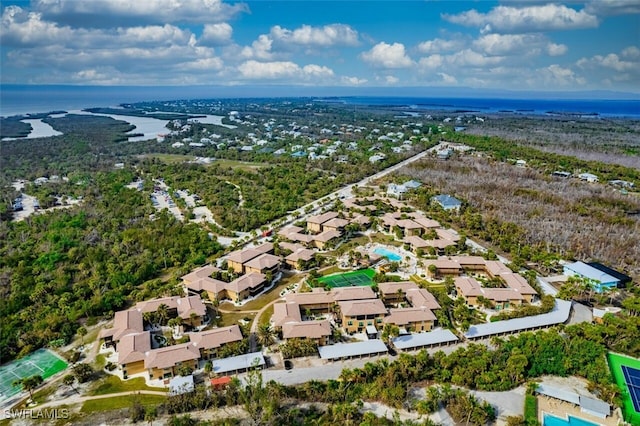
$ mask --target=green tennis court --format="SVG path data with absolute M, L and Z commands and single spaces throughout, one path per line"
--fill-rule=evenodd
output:
M 46 349 L 40 349 L 25 357 L 0 366 L 0 402 L 4 401 L 9 398 L 17 394 L 21 391 L 21 387 L 13 385 L 14 381 L 40 374 L 44 380 L 67 368 L 67 363 L 50 351 Z
M 335 274 L 318 278 L 318 282 L 325 286 L 333 288 L 338 287 L 361 286 L 369 286 L 373 285 L 373 278 L 375 275 L 375 270 L 371 269 L 364 269 L 362 270 L 352 271 L 344 273 Z
M 631 424 L 640 425 L 640 412 L 636 411 L 632 398 L 632 394 L 629 387 L 634 385 L 628 382 L 629 377 L 626 378 L 622 367 L 630 367 L 633 369 L 640 370 L 640 359 L 609 352 L 607 357 L 608 359 L 610 369 L 614 377 L 616 383 L 622 392 L 621 393 L 623 400 L 623 405 L 622 409 L 625 421 Z

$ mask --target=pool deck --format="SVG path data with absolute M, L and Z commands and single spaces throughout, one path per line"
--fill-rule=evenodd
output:
M 546 396 L 539 395 L 537 396 L 538 406 L 538 419 L 542 424 L 544 413 L 552 414 L 557 417 L 566 419 L 567 415 L 584 419 L 593 423 L 605 426 L 617 426 L 622 420 L 619 416 L 619 410 L 613 411 L 612 415 L 604 419 L 582 412 L 578 406 L 570 403 Z

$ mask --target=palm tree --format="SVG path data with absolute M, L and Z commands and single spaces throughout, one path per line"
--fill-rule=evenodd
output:
M 169 316 L 168 313 L 168 306 L 163 303 L 158 306 L 158 308 L 156 312 L 156 316 L 159 324 L 162 325 L 166 325 Z
M 81 327 L 77 330 L 77 334 L 81 337 L 81 343 L 82 347 L 84 345 L 83 340 L 84 336 L 87 334 L 87 330 L 85 327 Z
M 29 391 L 30 399 L 33 399 L 33 395 L 32 391 L 43 383 L 43 379 L 41 375 L 32 376 L 16 380 L 11 385 L 17 386 L 21 386 L 23 390 Z
M 258 328 L 257 337 L 259 343 L 264 347 L 268 347 L 275 342 L 275 333 L 269 324 L 260 324 Z

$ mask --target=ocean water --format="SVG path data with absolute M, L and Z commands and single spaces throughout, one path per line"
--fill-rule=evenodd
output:
M 342 103 L 353 105 L 387 105 L 405 108 L 409 111 L 419 112 L 431 110 L 442 110 L 458 112 L 496 113 L 504 111 L 526 114 L 546 114 L 551 111 L 565 113 L 591 115 L 595 117 L 621 117 L 640 118 L 640 99 L 609 100 L 603 99 L 520 99 L 490 97 L 428 96 L 335 96 L 336 87 L 324 90 L 320 88 L 303 90 L 297 88 L 283 89 L 256 87 L 189 86 L 181 87 L 125 86 L 46 86 L 24 85 L 1 85 L 0 90 L 0 117 L 20 114 L 48 112 L 56 110 L 75 110 L 93 107 L 105 107 L 116 106 L 120 104 L 147 101 L 162 101 L 192 99 L 203 99 L 289 97 L 307 96 L 321 101 Z M 365 88 L 358 93 L 367 93 Z
M 546 115 L 550 113 L 556 113 L 598 117 L 619 117 L 640 118 L 640 100 L 573 99 L 519 99 L 497 98 L 449 98 L 445 97 L 433 98 L 421 97 L 417 98 L 407 97 L 342 97 L 331 100 L 352 105 L 363 105 L 404 107 L 410 112 L 416 112 L 436 110 L 464 113 L 498 113 L 503 112 L 540 115 Z

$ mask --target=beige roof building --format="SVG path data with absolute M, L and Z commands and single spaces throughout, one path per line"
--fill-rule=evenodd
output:
M 257 270 L 271 269 L 278 266 L 281 261 L 280 257 L 269 254 L 262 254 L 243 264 L 245 267 Z
M 145 355 L 144 366 L 147 369 L 165 369 L 170 368 L 182 362 L 198 360 L 200 357 L 200 352 L 192 342 L 182 344 L 174 345 L 148 351 Z
M 406 297 L 409 302 L 415 308 L 419 307 L 431 310 L 435 310 L 441 308 L 436 298 L 430 292 L 425 289 L 417 288 L 408 289 L 406 293 Z
M 293 322 L 285 323 L 282 327 L 282 334 L 284 339 L 297 338 L 322 339 L 332 335 L 331 325 L 328 320 L 313 320 L 315 321 Z
M 287 302 L 283 303 L 274 303 L 274 313 L 272 317 L 273 322 L 275 327 L 282 327 L 284 324 L 292 322 L 301 322 L 302 320 L 300 309 L 300 304 L 293 302 Z
M 232 326 L 217 328 L 195 333 L 188 333 L 191 342 L 199 349 L 208 349 L 217 348 L 227 343 L 237 342 L 242 341 L 243 337 L 240 329 L 238 325 L 232 325 Z
M 314 259 L 315 252 L 312 250 L 304 248 L 300 248 L 292 252 L 292 253 L 285 257 L 285 261 L 290 262 L 306 261 L 310 261 Z
M 270 242 L 266 242 L 264 243 L 259 245 L 255 247 L 253 247 L 253 249 L 262 253 L 272 253 L 274 249 L 274 244 Z
M 219 271 L 220 269 L 212 265 L 206 265 L 196 269 L 189 273 L 181 277 L 185 282 L 194 283 L 204 279 L 210 278 L 213 273 Z
M 372 288 L 368 286 L 356 286 L 352 287 L 341 287 L 330 289 L 329 296 L 336 302 L 351 300 L 376 299 L 376 295 Z
M 349 224 L 349 221 L 345 219 L 339 218 L 335 218 L 331 219 L 323 223 L 322 222 L 323 229 L 327 229 L 328 228 L 337 230 L 344 227 Z
M 149 331 L 143 331 L 145 332 L 129 334 L 121 338 L 117 346 L 118 356 L 118 364 L 123 365 L 144 360 L 145 356 L 145 353 L 151 350 L 151 337 Z
M 320 242 L 325 243 L 335 238 L 337 238 L 341 236 L 340 232 L 336 230 L 328 230 L 320 233 L 312 237 L 312 240 Z
M 455 286 L 459 293 L 465 297 L 474 296 L 483 296 L 482 288 L 480 284 L 474 278 L 468 277 L 455 277 Z
M 407 308 L 391 308 L 389 311 L 390 314 L 383 319 L 383 323 L 394 324 L 398 326 L 404 326 L 418 322 L 435 321 L 436 317 L 430 309 L 419 307 L 411 307 Z
M 124 335 L 143 332 L 143 322 L 142 313 L 136 310 L 126 310 L 124 311 L 117 311 L 114 316 L 114 320 L 113 327 L 108 329 L 102 329 L 99 334 L 100 338 L 110 338 L 117 343 Z
M 370 299 L 366 300 L 355 300 L 338 302 L 342 315 L 348 317 L 353 317 L 371 315 L 383 315 L 386 313 L 386 309 L 383 303 L 380 299 Z
M 227 284 L 226 288 L 238 294 L 245 290 L 251 289 L 260 286 L 266 282 L 266 278 L 264 274 L 260 273 L 252 272 L 242 276 Z
M 260 251 L 255 249 L 242 249 L 244 250 L 239 250 L 229 253 L 226 258 L 230 262 L 234 262 L 240 264 L 244 264 L 257 257 L 264 253 Z
M 301 227 L 295 226 L 291 225 L 293 226 L 289 226 L 285 227 L 278 231 L 277 235 L 287 238 L 289 234 L 293 234 L 300 233 L 305 230 Z
M 314 288 L 312 292 L 298 293 L 290 293 L 285 296 L 285 301 L 296 303 L 302 307 L 309 305 L 329 305 L 335 303 L 330 293 L 325 291 L 320 288 Z
M 406 294 L 408 290 L 418 288 L 415 282 L 409 281 L 400 281 L 398 282 L 383 282 L 378 284 L 379 290 L 383 296 L 396 295 L 400 289 L 402 293 Z
M 279 247 L 283 250 L 287 250 L 292 252 L 296 252 L 298 250 L 306 248 L 302 245 L 297 243 L 285 242 L 279 242 Z
M 316 224 L 321 225 L 330 220 L 338 217 L 338 212 L 334 212 L 330 211 L 332 212 L 327 212 L 323 214 L 312 216 L 307 219 L 307 223 Z

